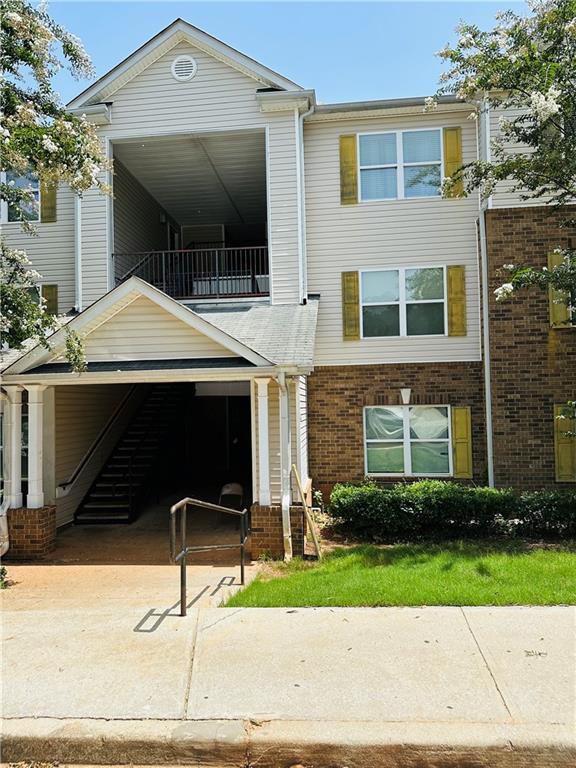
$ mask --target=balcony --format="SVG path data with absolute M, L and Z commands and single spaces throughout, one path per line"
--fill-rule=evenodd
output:
M 225 247 L 197 248 L 190 250 L 153 251 L 137 253 L 113 253 L 115 280 L 117 286 L 132 276 L 139 277 L 177 300 L 223 299 L 265 297 L 269 295 L 269 266 L 267 246 L 251 247 Z

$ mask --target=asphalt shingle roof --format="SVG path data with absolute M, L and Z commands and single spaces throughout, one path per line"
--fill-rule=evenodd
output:
M 306 305 L 280 305 L 258 304 L 242 306 L 234 305 L 229 308 L 225 305 L 187 305 L 194 311 L 207 321 L 219 328 L 275 364 L 313 367 L 315 338 L 319 302 L 317 297 L 310 297 Z

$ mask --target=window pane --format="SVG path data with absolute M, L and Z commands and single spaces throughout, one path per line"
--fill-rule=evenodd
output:
M 407 335 L 423 335 L 444 334 L 444 303 L 431 303 L 427 304 L 406 304 L 407 329 Z
M 396 163 L 396 134 L 388 134 L 382 135 L 377 134 L 373 135 L 359 136 L 360 165 L 384 165 Z
M 397 173 L 395 168 L 386 168 L 388 169 L 365 170 L 361 170 L 361 200 L 387 199 L 392 199 L 397 197 L 397 186 L 396 175 Z
M 34 199 L 31 201 L 20 201 L 20 211 L 10 204 L 8 207 L 8 221 L 12 222 L 19 221 L 37 221 L 39 217 L 38 193 L 36 191 L 33 195 Z
M 423 406 L 410 408 L 410 437 L 421 439 L 441 439 L 448 438 L 448 409 L 445 407 Z
M 444 277 L 442 268 L 427 268 L 423 269 L 406 269 L 406 298 L 408 301 L 419 300 L 444 299 Z
M 367 446 L 367 469 L 368 473 L 404 473 L 404 456 L 402 443 L 369 443 Z
M 6 180 L 9 185 L 17 187 L 21 189 L 30 190 L 33 192 L 33 200 L 29 202 L 20 202 L 21 213 L 13 206 L 8 205 L 8 221 L 12 222 L 17 221 L 37 221 L 39 216 L 38 193 L 38 179 L 32 174 L 19 175 L 9 171 L 6 174 Z
M 399 300 L 399 274 L 397 270 L 388 270 L 386 271 L 375 271 L 362 273 L 362 303 L 394 302 Z
M 412 131 L 404 132 L 402 136 L 403 144 L 403 159 L 405 163 L 433 161 L 441 161 L 441 155 L 440 130 L 429 130 L 427 131 Z
M 413 442 L 411 446 L 412 474 L 449 474 L 449 447 L 448 442 L 437 443 Z
M 439 165 L 433 165 L 429 166 L 404 166 L 404 195 L 408 198 L 413 197 L 440 196 L 440 186 L 441 182 Z
M 388 440 L 392 439 L 403 440 L 403 412 L 401 407 L 372 407 L 365 410 L 366 430 L 366 435 L 367 439 L 375 439 Z
M 384 305 L 382 306 L 373 306 L 363 307 L 363 336 L 368 337 L 391 336 L 399 336 L 400 329 L 399 318 L 399 309 L 398 305 Z

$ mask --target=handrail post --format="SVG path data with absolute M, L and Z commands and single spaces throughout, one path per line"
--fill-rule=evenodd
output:
M 166 270 L 165 257 L 166 255 L 164 251 L 162 253 L 162 274 L 163 292 L 166 293 Z
M 184 618 L 187 614 L 187 593 L 186 568 L 187 564 L 186 529 L 187 502 L 182 508 L 181 513 L 181 548 L 182 556 L 180 564 L 180 615 Z

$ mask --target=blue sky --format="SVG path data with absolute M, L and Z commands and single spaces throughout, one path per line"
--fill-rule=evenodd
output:
M 521 13 L 524 3 L 507 0 L 496 2 L 342 2 L 178 2 L 164 1 L 100 2 L 55 0 L 48 5 L 51 15 L 82 40 L 100 76 L 176 18 L 181 17 L 305 87 L 315 87 L 319 102 L 330 102 L 428 95 L 435 91 L 442 64 L 433 54 L 455 38 L 454 27 L 461 20 L 473 22 L 486 29 L 493 26 L 495 13 L 503 8 L 513 8 Z M 87 85 L 61 73 L 54 84 L 66 102 Z

